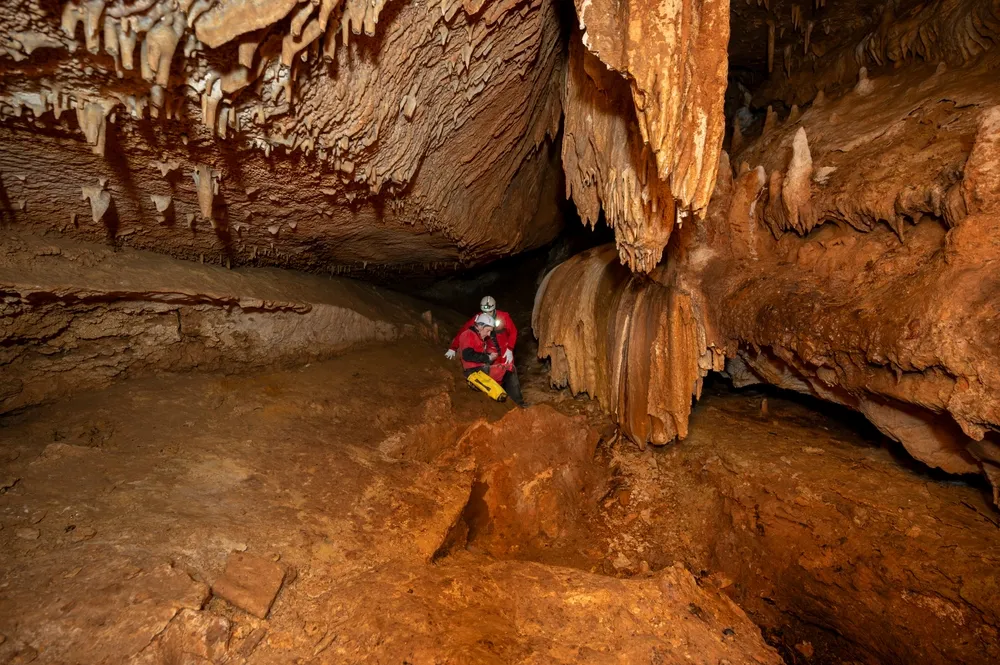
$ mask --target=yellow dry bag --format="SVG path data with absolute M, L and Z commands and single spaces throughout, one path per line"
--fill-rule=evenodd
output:
M 483 371 L 475 371 L 467 377 L 467 381 L 470 386 L 485 393 L 492 399 L 499 402 L 504 402 L 507 398 L 507 394 L 500 384 Z

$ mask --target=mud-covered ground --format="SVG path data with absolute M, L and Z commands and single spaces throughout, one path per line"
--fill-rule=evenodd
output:
M 565 497 L 562 472 L 575 473 L 555 453 L 572 449 L 576 438 L 598 442 L 586 416 L 569 417 L 543 405 L 502 417 L 512 409 L 470 391 L 436 345 L 413 341 L 360 351 L 298 369 L 236 376 L 182 375 L 124 382 L 106 390 L 33 409 L 2 421 L 3 492 L 0 496 L 0 662 L 79 663 L 464 663 L 689 662 L 778 663 L 756 628 L 730 600 L 698 586 L 694 577 L 680 566 L 642 579 L 617 579 L 580 570 L 498 559 L 463 545 L 462 517 L 480 475 L 521 469 L 500 495 L 498 482 L 489 500 L 519 497 L 537 530 L 520 536 L 545 540 L 553 497 Z M 256 618 L 214 594 L 232 551 L 280 565 L 285 579 L 267 619 Z M 499 459 L 481 446 L 491 441 L 506 441 L 510 459 Z M 593 449 L 569 460 L 591 465 Z M 593 487 L 600 483 L 600 466 L 592 465 Z M 550 447 L 533 440 L 533 433 L 547 437 Z M 583 412 L 585 400 L 570 400 Z
M 443 360 L 441 345 L 409 340 L 294 369 L 239 375 L 170 375 L 131 381 L 0 420 L 0 663 L 721 663 L 778 663 L 779 654 L 764 644 L 759 625 L 788 662 L 989 662 L 996 650 L 997 519 L 977 488 L 927 477 L 849 428 L 800 405 L 771 397 L 766 415 L 755 393 L 713 392 L 696 408 L 691 437 L 680 445 L 641 452 L 617 437 L 592 401 L 549 390 L 539 364 L 521 359 L 528 410 L 490 402 L 465 386 L 457 367 Z M 257 618 L 213 593 L 233 551 L 277 564 L 286 576 L 267 618 Z
M 627 575 L 680 562 L 696 573 L 704 586 L 718 588 L 738 602 L 791 663 L 991 663 L 1000 658 L 1000 515 L 991 503 L 989 486 L 976 476 L 962 478 L 929 471 L 852 412 L 771 392 L 733 391 L 719 381 L 694 408 L 690 437 L 678 445 L 640 452 L 631 445 L 614 445 L 610 454 L 611 488 L 601 507 L 604 556 L 595 569 L 610 574 Z

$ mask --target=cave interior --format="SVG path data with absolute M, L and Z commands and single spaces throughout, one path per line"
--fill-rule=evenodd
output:
M 1000 663 L 1000 51 L 999 0 L 0 0 L 0 663 L 172 665 L 321 663 L 980 665 Z M 471 387 L 447 345 L 489 294 L 518 326 L 512 361 L 527 405 L 494 401 Z

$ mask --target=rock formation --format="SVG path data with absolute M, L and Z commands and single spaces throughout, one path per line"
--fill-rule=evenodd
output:
M 925 464 L 953 473 L 984 473 L 1000 489 L 1000 451 L 993 432 L 1000 427 L 997 312 L 999 294 L 992 238 L 998 227 L 997 133 L 1000 92 L 992 82 L 998 57 L 991 38 L 973 39 L 969 30 L 988 31 L 1000 14 L 996 4 L 940 3 L 940 13 L 914 8 L 917 34 L 934 29 L 934 40 L 917 49 L 909 32 L 879 30 L 866 36 L 856 53 L 853 77 L 780 122 L 770 110 L 760 135 L 741 138 L 743 145 L 731 160 L 723 153 L 708 213 L 671 240 L 663 262 L 645 278 L 627 274 L 604 249 L 578 256 L 553 271 L 537 297 L 535 319 L 541 354 L 552 358 L 553 382 L 600 398 L 626 432 L 640 443 L 662 443 L 685 435 L 690 399 L 699 395 L 701 375 L 725 365 L 737 385 L 765 381 L 857 409 Z M 858 73 L 858 65 L 881 66 L 884 51 L 901 65 L 895 73 Z M 833 80 L 842 63 L 833 58 L 809 80 Z M 913 55 L 942 55 L 948 66 L 905 61 Z M 941 16 L 964 16 L 963 23 L 944 23 Z M 790 86 L 804 84 L 793 76 L 777 77 Z M 771 83 L 759 95 L 786 89 Z M 886 35 L 876 48 L 872 34 Z M 637 370 L 640 357 L 652 359 Z
M 356 0 L 319 2 L 214 0 L 66 1 L 59 6 L 34 0 L 19 0 L 0 7 L 0 192 L 0 215 L 19 226 L 91 240 L 115 239 L 119 244 L 219 262 L 283 265 L 334 272 L 369 266 L 437 268 L 481 261 L 544 244 L 560 229 L 557 133 L 565 46 L 553 1 L 430 4 L 420 0 L 390 6 Z M 79 199 L 81 187 L 91 202 L 94 223 Z M 171 196 L 173 215 L 164 215 L 159 201 Z
M 703 216 L 711 193 L 724 127 L 722 104 L 727 68 L 728 2 L 628 2 L 620 7 L 605 0 L 576 2 L 580 30 L 571 37 L 569 67 L 566 79 L 563 157 L 568 196 L 573 198 L 585 222 L 596 223 L 602 208 L 607 222 L 616 230 L 616 241 L 624 263 L 638 271 L 649 272 L 658 264 L 674 225 L 688 215 Z
M 139 251 L 114 252 L 104 247 L 63 241 L 45 243 L 34 237 L 5 234 L 0 242 L 4 250 L 0 257 L 0 413 L 110 385 L 113 381 L 168 371 L 240 370 L 321 359 L 366 343 L 391 341 L 407 334 L 433 335 L 433 329 L 412 318 L 413 301 L 346 279 L 331 279 L 276 270 L 239 273 L 221 267 L 174 261 L 167 257 Z
M 213 0 L 17 1 L 0 8 L 0 214 L 22 230 L 143 248 L 213 263 L 284 265 L 324 272 L 439 269 L 480 262 L 543 244 L 559 232 L 561 185 L 589 225 L 604 219 L 615 231 L 618 256 L 602 250 L 574 259 L 549 280 L 537 318 L 544 353 L 554 357 L 554 381 L 598 396 L 636 440 L 663 443 L 685 434 L 688 405 L 705 372 L 722 369 L 724 356 L 737 383 L 763 379 L 857 408 L 925 463 L 956 473 L 982 471 L 1000 479 L 1000 453 L 990 434 L 999 424 L 990 246 L 983 243 L 997 224 L 1000 96 L 993 85 L 1000 6 L 969 0 L 834 3 L 582 2 L 562 9 L 554 0 L 386 3 Z M 721 150 L 726 126 L 732 127 L 732 161 Z

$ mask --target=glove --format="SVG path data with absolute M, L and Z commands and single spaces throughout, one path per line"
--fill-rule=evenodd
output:
M 506 364 L 513 364 L 513 353 L 511 349 L 507 349 L 504 353 L 503 357 Z
M 456 351 L 452 349 L 450 349 L 446 352 L 445 356 L 447 360 L 453 360 L 456 356 Z

